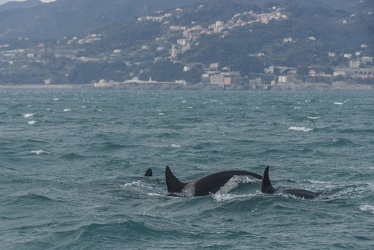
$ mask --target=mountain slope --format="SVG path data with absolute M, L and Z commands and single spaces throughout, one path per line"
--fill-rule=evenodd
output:
M 28 1 L 18 2 L 8 2 L 4 4 L 0 5 L 0 12 L 12 10 L 22 9 L 25 8 L 29 8 L 37 6 L 42 4 L 44 3 L 39 0 L 26 0 Z
M 89 32 L 92 30 L 110 23 L 130 20 L 135 17 L 150 14 L 157 10 L 177 7 L 194 3 L 194 0 L 119 0 L 59 0 L 51 3 L 37 5 L 32 8 L 17 8 L 0 12 L 0 40 L 11 40 L 20 37 L 26 37 L 30 39 L 41 40 L 48 39 Z

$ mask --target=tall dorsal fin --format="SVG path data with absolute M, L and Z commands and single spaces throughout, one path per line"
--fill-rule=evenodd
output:
M 266 193 L 267 193 L 271 194 L 275 192 L 275 190 L 272 185 L 270 181 L 269 174 L 269 166 L 267 166 L 265 170 L 263 175 L 262 180 L 261 192 Z
M 167 167 L 166 165 L 165 174 L 166 181 L 168 192 L 173 193 L 181 192 L 181 191 L 184 187 L 186 184 L 187 183 L 183 183 L 178 180 L 171 171 L 168 165 Z
M 150 167 L 145 173 L 144 177 L 145 176 L 149 177 L 153 176 L 152 170 Z

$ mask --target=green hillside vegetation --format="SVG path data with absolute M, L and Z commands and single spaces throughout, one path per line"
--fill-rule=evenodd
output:
M 22 59 L 15 60 L 8 66 L 2 62 L 0 83 L 43 83 L 45 79 L 50 79 L 55 84 L 75 83 L 84 84 L 105 79 L 119 82 L 135 78 L 146 81 L 150 79 L 155 81 L 170 82 L 182 80 L 188 83 L 199 83 L 203 81 L 202 76 L 212 64 L 220 65 L 214 70 L 238 73 L 240 77 L 247 80 L 261 77 L 269 82 L 277 76 L 288 73 L 278 68 L 295 68 L 301 80 L 307 80 L 310 69 L 332 75 L 334 67 L 346 67 L 350 60 L 341 55 L 352 54 L 354 59 L 356 51 L 369 57 L 374 55 L 373 45 L 374 41 L 373 15 L 368 15 L 373 8 L 368 4 L 358 5 L 355 0 L 349 1 L 333 0 L 328 4 L 321 0 L 312 1 L 302 0 L 298 1 L 292 0 L 253 1 L 237 0 L 232 1 L 214 0 L 206 0 L 194 6 L 161 11 L 148 16 L 141 16 L 130 21 L 111 23 L 90 33 L 94 35 L 69 36 L 63 39 L 43 41 L 43 50 L 35 49 L 40 42 L 22 40 L 12 43 L 14 49 L 24 48 L 29 44 L 35 61 Z M 316 81 L 329 82 L 335 79 L 315 78 Z M 275 68 L 273 73 L 269 74 L 264 71 L 271 66 Z M 174 47 L 176 52 L 173 57 L 171 52 Z M 337 56 L 328 56 L 332 52 Z M 23 57 L 28 53 L 26 48 Z

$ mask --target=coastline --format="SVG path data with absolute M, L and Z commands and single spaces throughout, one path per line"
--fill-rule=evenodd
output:
M 169 83 L 154 82 L 150 83 L 144 82 L 145 83 L 130 82 L 125 83 L 115 83 L 105 86 L 94 86 L 94 84 L 48 84 L 50 85 L 42 84 L 28 84 L 19 85 L 15 84 L 9 85 L 0 85 L 0 90 L 5 89 L 62 89 L 60 90 L 69 89 L 109 89 L 132 90 L 185 90 L 218 91 L 239 91 L 262 90 L 266 91 L 277 90 L 277 91 L 284 90 L 317 90 L 321 91 L 328 90 L 338 90 L 361 91 L 370 91 L 374 90 L 374 85 L 353 84 L 344 82 L 335 82 L 331 84 L 321 83 L 287 83 L 272 85 L 265 84 L 251 85 L 225 85 L 225 86 L 214 84 L 191 84 Z
M 3 89 L 75 89 L 90 88 L 90 86 L 86 86 L 89 84 L 84 84 L 78 85 L 74 84 L 58 85 L 57 84 L 55 85 L 49 84 L 51 85 L 41 84 L 24 84 L 20 85 L 15 84 L 11 85 L 0 85 L 0 90 Z

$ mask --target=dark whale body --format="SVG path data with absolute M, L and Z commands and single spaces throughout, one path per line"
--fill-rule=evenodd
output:
M 168 165 L 165 170 L 165 175 L 167 187 L 169 193 L 179 193 L 183 195 L 190 196 L 203 196 L 208 195 L 211 193 L 215 193 L 223 186 L 234 176 L 248 176 L 252 177 L 256 179 L 261 179 L 263 176 L 247 171 L 226 171 L 220 172 L 206 176 L 190 182 L 184 183 L 178 180 L 170 170 Z
M 264 193 L 270 194 L 279 193 L 283 193 L 292 195 L 306 199 L 312 199 L 318 196 L 318 194 L 307 190 L 299 189 L 274 189 L 272 185 L 271 184 L 269 176 L 269 166 L 267 166 L 265 170 L 263 175 L 262 180 L 261 192 Z

